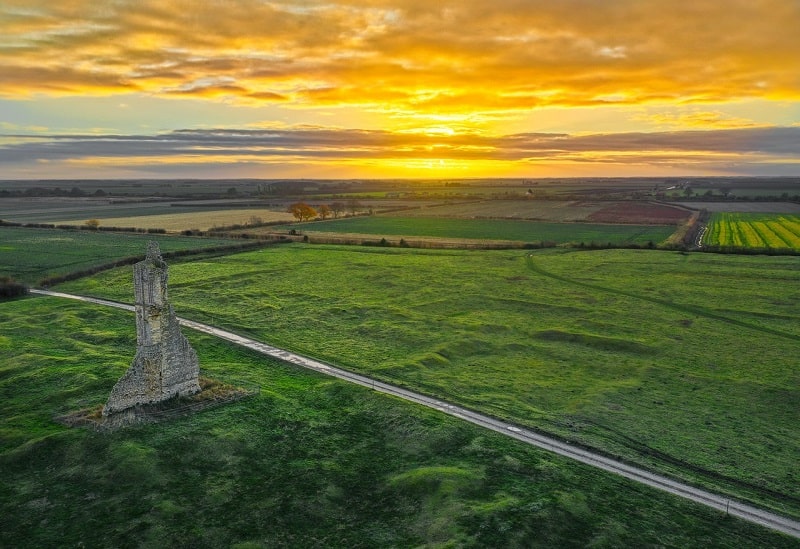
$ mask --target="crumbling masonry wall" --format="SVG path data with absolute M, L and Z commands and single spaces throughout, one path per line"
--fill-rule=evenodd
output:
M 199 365 L 196 353 L 180 330 L 179 322 L 168 300 L 167 286 L 168 280 L 168 268 L 162 257 L 157 242 L 148 242 L 146 259 L 134 265 L 134 285 L 137 339 L 137 351 L 133 362 L 125 374 L 116 383 L 103 410 L 104 416 L 139 405 L 159 402 L 180 395 L 189 395 L 199 392 Z

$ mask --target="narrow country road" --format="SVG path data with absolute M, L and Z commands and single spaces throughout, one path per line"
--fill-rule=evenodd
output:
M 262 343 L 206 324 L 179 318 L 182 325 L 220 338 L 280 360 L 329 375 L 429 407 L 538 447 L 661 490 L 674 494 L 751 522 L 800 538 L 800 522 L 783 516 L 712 493 L 601 455 L 537 433 L 498 419 L 440 401 L 436 399 L 338 368 L 331 365 Z M 81 300 L 90 303 L 133 311 L 132 305 L 95 298 L 42 290 L 30 290 L 34 294 Z
M 708 228 L 708 224 L 701 224 L 701 227 L 696 236 L 695 241 L 693 246 L 700 250 L 703 246 L 703 240 L 706 232 Z

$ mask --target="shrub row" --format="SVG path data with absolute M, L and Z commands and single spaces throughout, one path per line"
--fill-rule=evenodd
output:
M 604 249 L 656 249 L 660 247 L 654 242 L 641 243 L 582 242 L 558 243 L 554 241 L 521 242 L 509 241 L 488 241 L 484 242 L 468 241 L 432 240 L 423 239 L 409 240 L 402 238 L 398 241 L 393 241 L 386 238 L 376 239 L 362 239 L 326 236 L 322 237 L 314 235 L 310 239 L 304 238 L 304 241 L 314 244 L 335 244 L 356 245 L 376 247 L 395 247 L 433 249 L 485 249 L 489 250 L 514 249 L 540 249 L 562 247 L 597 250 Z M 679 247 L 670 249 L 683 249 Z
M 493 250 L 508 249 L 534 249 L 553 248 L 558 246 L 557 242 L 549 241 L 528 242 L 528 243 L 508 241 L 509 242 L 494 242 L 490 241 L 484 242 L 464 242 L 441 240 L 413 240 L 409 241 L 403 238 L 396 242 L 390 241 L 385 238 L 378 240 L 361 240 L 360 245 L 364 246 L 387 247 L 416 248 L 422 248 L 433 249 L 437 248 L 452 249 L 489 249 Z M 317 237 L 313 237 L 312 243 L 321 243 Z M 353 244 L 357 244 L 357 242 L 348 240 L 347 243 Z
M 791 255 L 793 256 L 800 255 L 800 250 L 789 248 L 757 247 L 752 247 L 729 245 L 703 245 L 703 247 L 696 251 L 726 254 L 749 255 Z
M 226 228 L 212 228 L 211 230 L 205 231 L 198 229 L 189 229 L 179 232 L 183 236 L 189 236 L 206 237 L 230 239 L 244 239 L 274 241 L 277 240 L 290 240 L 286 235 L 277 233 L 259 233 L 243 232 L 239 233 L 231 232 Z M 254 226 L 244 227 L 251 228 Z
M 273 221 L 252 223 L 234 224 L 226 226 L 215 226 L 210 230 L 216 232 L 225 231 L 236 231 L 240 230 L 280 225 L 285 225 L 287 221 Z
M 566 245 L 568 247 L 593 250 L 610 249 L 668 249 L 672 250 L 677 249 L 684 249 L 684 247 L 680 245 L 675 246 L 665 245 L 658 245 L 653 241 L 651 240 L 645 243 L 614 243 L 608 242 L 604 243 L 592 241 L 587 243 L 586 242 L 570 243 Z
M 9 299 L 22 296 L 28 294 L 28 287 L 20 283 L 16 282 L 13 278 L 7 277 L 0 277 L 0 300 L 5 299 Z
M 125 227 L 101 226 L 96 227 L 88 225 L 57 224 L 39 223 L 23 223 L 0 220 L 0 226 L 51 229 L 76 230 L 106 231 L 109 232 L 129 232 L 147 234 L 166 234 L 166 230 L 162 228 L 147 228 Z

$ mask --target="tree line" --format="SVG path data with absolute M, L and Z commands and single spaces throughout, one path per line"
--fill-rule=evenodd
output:
M 298 221 L 307 221 L 318 218 L 324 220 L 331 217 L 337 218 L 348 212 L 352 215 L 355 215 L 365 207 L 357 200 L 353 199 L 346 202 L 334 202 L 330 204 L 324 204 L 314 207 L 303 201 L 297 202 L 292 204 L 287 208 L 287 212 L 292 214 Z

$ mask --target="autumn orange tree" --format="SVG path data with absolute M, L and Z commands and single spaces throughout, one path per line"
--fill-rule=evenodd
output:
M 297 219 L 300 221 L 306 221 L 315 218 L 317 215 L 317 211 L 311 206 L 304 202 L 298 202 L 290 205 L 287 210 L 290 213 Z

